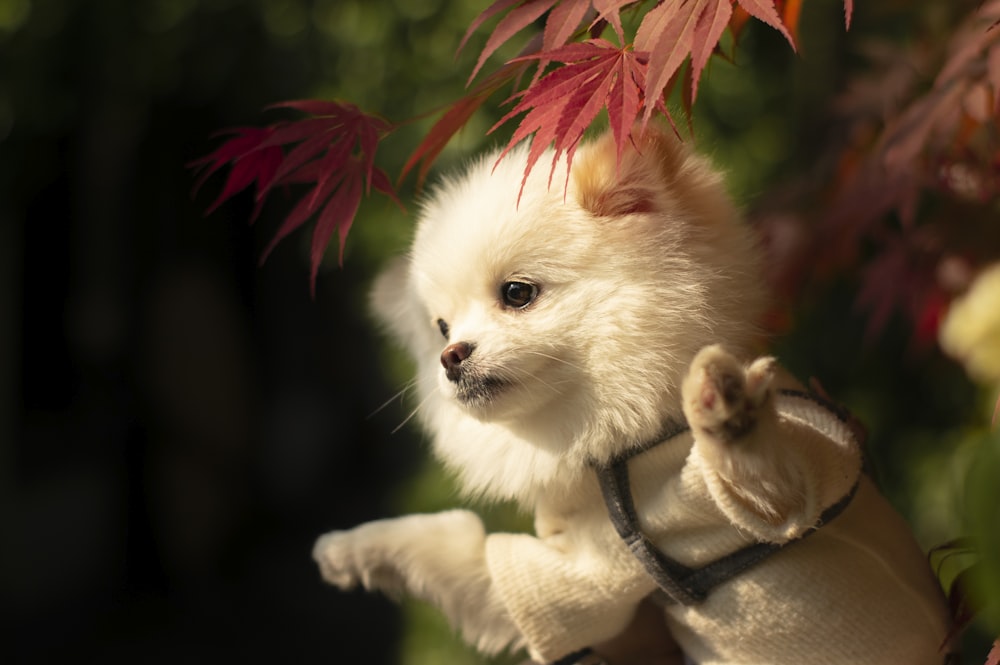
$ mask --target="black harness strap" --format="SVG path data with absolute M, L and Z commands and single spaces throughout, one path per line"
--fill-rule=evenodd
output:
M 668 429 L 668 434 L 652 442 L 636 448 L 612 460 L 607 465 L 595 467 L 601 490 L 611 521 L 618 534 L 641 563 L 670 601 L 685 605 L 693 605 L 704 601 L 712 590 L 789 545 L 810 535 L 839 515 L 853 499 L 858 487 L 857 482 L 845 496 L 825 509 L 815 525 L 799 537 L 782 543 L 756 542 L 696 569 L 683 565 L 662 552 L 641 530 L 630 486 L 628 464 L 630 459 L 688 430 L 686 423 L 672 423 Z M 780 391 L 787 395 L 809 399 L 828 409 L 839 419 L 844 420 L 843 412 L 830 406 L 822 399 L 810 394 L 796 391 Z
M 611 521 L 618 534 L 662 590 L 674 601 L 687 605 L 696 604 L 705 597 L 683 583 L 695 571 L 669 557 L 656 547 L 640 529 L 630 486 L 628 463 L 630 456 L 616 458 L 608 466 L 600 467 L 596 470 L 602 493 Z
M 823 526 L 831 521 L 843 511 L 853 499 L 860 483 L 856 482 L 846 495 L 823 511 L 815 525 L 798 537 L 780 544 L 765 542 L 754 543 L 698 569 L 685 581 L 698 589 L 704 589 L 705 595 L 715 587 L 731 579 L 776 552 L 815 533 Z
M 550 664 L 551 665 L 580 665 L 585 658 L 594 654 L 593 649 L 588 647 L 567 655 Z

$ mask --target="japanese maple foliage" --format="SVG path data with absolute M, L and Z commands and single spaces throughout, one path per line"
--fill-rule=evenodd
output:
M 965 289 L 982 266 L 1000 259 L 991 251 L 1000 237 L 995 222 L 995 202 L 1000 193 L 1000 15 L 1000 0 L 982 2 L 955 27 L 952 37 L 940 52 L 907 52 L 891 45 L 869 45 L 867 53 L 873 64 L 874 75 L 854 80 L 843 96 L 837 109 L 851 139 L 817 149 L 816 163 L 836 162 L 832 185 L 820 193 L 811 188 L 799 193 L 803 200 L 825 202 L 813 235 L 812 255 L 803 264 L 821 267 L 826 274 L 860 274 L 858 303 L 868 312 L 868 336 L 878 335 L 897 311 L 910 325 L 916 347 L 926 347 L 937 341 L 938 325 L 952 297 Z M 790 272 L 779 278 L 786 286 L 805 283 L 801 276 Z M 861 256 L 860 247 L 874 247 L 869 256 Z M 920 72 L 937 72 L 924 81 Z M 823 177 L 812 182 L 830 182 Z
M 561 155 L 565 153 L 569 164 L 586 130 L 602 109 L 606 108 L 620 158 L 633 125 L 644 102 L 643 95 L 648 67 L 646 58 L 637 54 L 628 47 L 619 48 L 604 39 L 593 39 L 580 43 L 568 44 L 543 54 L 525 56 L 519 59 L 526 61 L 543 59 L 564 64 L 546 75 L 536 84 L 516 95 L 517 105 L 489 131 L 495 129 L 517 115 L 526 113 L 501 157 L 523 140 L 531 136 L 531 141 L 524 179 L 550 144 L 554 147 L 550 171 L 550 178 Z M 656 106 L 665 116 L 669 115 L 661 99 L 657 99 Z
M 209 209 L 208 214 L 227 199 L 255 183 L 255 207 L 252 220 L 256 218 L 267 197 L 275 188 L 291 185 L 311 185 L 311 189 L 300 198 L 262 254 L 262 264 L 278 242 L 316 215 L 310 253 L 310 284 L 314 291 L 319 265 L 334 233 L 338 232 L 342 264 L 344 244 L 364 193 L 370 193 L 372 187 L 396 200 L 393 187 L 385 173 L 373 164 L 379 139 L 392 128 L 387 121 L 364 113 L 351 104 L 308 100 L 279 103 L 274 108 L 290 108 L 310 115 L 302 120 L 281 122 L 262 129 L 242 128 L 227 132 L 235 135 L 209 155 L 191 163 L 191 167 L 202 172 L 195 186 L 200 187 L 211 175 L 228 164 L 232 166 L 221 193 Z
M 683 97 L 688 111 L 696 96 L 701 75 L 727 27 L 736 35 L 747 14 L 779 30 L 795 48 L 789 25 L 793 31 L 799 16 L 800 2 L 761 0 L 664 0 L 647 9 L 630 43 L 619 14 L 625 7 L 637 8 L 645 3 L 616 0 L 497 0 L 474 20 L 462 43 L 489 18 L 508 12 L 501 18 L 480 54 L 470 82 L 486 61 L 503 43 L 548 12 L 540 50 L 521 57 L 539 62 L 539 74 L 529 87 L 510 98 L 519 102 L 500 124 L 524 114 L 505 151 L 524 140 L 530 141 L 525 179 L 545 149 L 554 145 L 553 164 L 564 153 L 569 164 L 585 130 L 606 107 L 619 156 L 640 113 L 644 125 L 656 111 L 670 118 L 663 101 L 672 88 L 685 61 L 691 64 L 683 80 L 691 89 Z M 572 36 L 599 33 L 610 24 L 620 46 L 596 38 L 570 43 Z M 550 62 L 563 65 L 543 77 L 541 73 Z M 851 0 L 844 2 L 848 25 L 853 6 Z M 733 14 L 735 5 L 742 14 Z
M 554 148 L 553 166 L 562 155 L 570 162 L 587 128 L 606 110 L 620 156 L 637 121 L 646 124 L 654 114 L 668 115 L 664 100 L 679 80 L 685 87 L 682 98 L 689 112 L 705 67 L 728 28 L 736 39 L 750 16 L 778 30 L 793 45 L 802 0 L 663 0 L 657 3 L 628 0 L 495 0 L 471 24 L 459 46 L 461 51 L 471 35 L 493 19 L 497 20 L 468 79 L 470 86 L 500 47 L 526 29 L 544 19 L 540 38 L 531 42 L 526 51 L 474 85 L 465 96 L 450 105 L 414 151 L 401 171 L 401 177 L 416 169 L 421 182 L 438 154 L 479 108 L 508 84 L 516 88 L 507 101 L 513 107 L 494 129 L 521 116 L 504 154 L 521 141 L 530 141 L 525 179 L 549 145 Z M 202 172 L 197 186 L 225 166 L 231 167 L 225 185 L 208 212 L 244 189 L 256 187 L 254 218 L 272 190 L 289 184 L 312 186 L 297 202 L 264 252 L 264 257 L 287 235 L 315 217 L 310 260 L 312 289 L 326 245 L 337 231 L 342 259 L 344 243 L 364 195 L 373 189 L 396 198 L 388 176 L 373 165 L 377 144 L 394 126 L 389 122 L 346 103 L 301 101 L 276 105 L 306 113 L 306 119 L 278 123 L 265 128 L 241 128 L 227 132 L 232 136 L 213 152 L 191 164 Z M 627 10 L 643 16 L 633 36 L 626 31 L 620 12 Z M 844 0 L 845 18 L 849 25 L 854 1 Z M 522 76 L 533 65 L 536 74 L 522 86 Z M 610 29 L 617 43 L 602 36 Z
M 527 69 L 528 63 L 523 61 L 514 61 L 508 63 L 473 87 L 467 95 L 451 105 L 436 123 L 432 127 L 424 139 L 409 157 L 401 172 L 402 179 L 419 164 L 418 175 L 418 184 L 422 184 L 435 160 L 458 130 L 466 124 L 475 112 L 499 90 L 519 79 Z

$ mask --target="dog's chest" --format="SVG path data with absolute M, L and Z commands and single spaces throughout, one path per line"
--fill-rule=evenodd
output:
M 641 529 L 668 555 L 684 565 L 696 566 L 705 564 L 721 555 L 745 547 L 751 540 L 732 526 L 709 494 L 701 468 L 691 454 L 692 441 L 689 433 L 683 433 L 659 446 L 638 455 L 629 462 L 630 487 Z M 537 536 L 563 551 L 598 550 L 613 543 L 616 550 L 620 542 L 609 515 L 595 472 L 586 473 L 573 487 L 564 487 L 541 496 L 535 507 L 535 530 Z

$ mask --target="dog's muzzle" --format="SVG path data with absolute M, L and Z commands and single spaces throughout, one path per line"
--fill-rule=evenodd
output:
M 469 358 L 476 347 L 468 342 L 458 342 L 449 345 L 444 349 L 441 355 L 441 363 L 445 370 L 447 378 L 451 381 L 457 383 L 462 376 L 463 366 L 463 362 Z

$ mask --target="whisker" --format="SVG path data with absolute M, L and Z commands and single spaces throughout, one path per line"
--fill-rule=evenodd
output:
M 434 395 L 432 391 L 411 411 L 409 415 L 391 431 L 391 434 L 395 434 L 407 424 Z
M 391 403 L 398 399 L 400 399 L 417 384 L 417 378 L 415 377 L 406 382 L 403 387 L 365 417 L 370 419 L 382 411 Z
M 525 349 L 526 352 L 535 355 L 561 363 L 571 368 L 583 371 L 581 367 L 562 358 L 552 355 L 535 350 Z
M 568 380 L 564 380 L 553 384 L 532 373 L 520 368 L 506 368 L 507 373 L 511 376 L 520 379 L 525 377 L 544 386 L 556 394 L 560 394 L 561 390 L 557 386 L 568 382 Z

